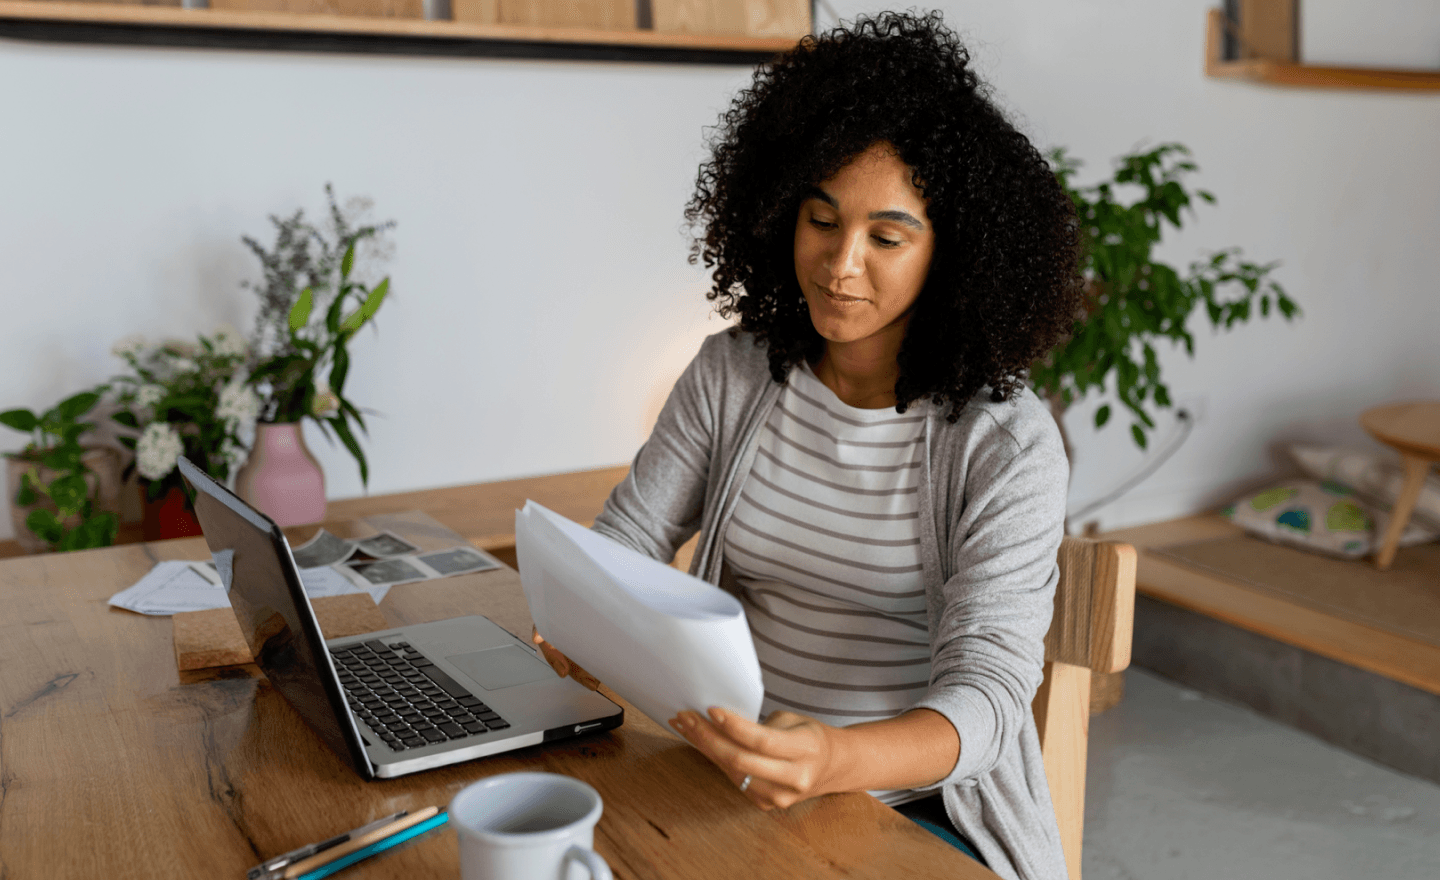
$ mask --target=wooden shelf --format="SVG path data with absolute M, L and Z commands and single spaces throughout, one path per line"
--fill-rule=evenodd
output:
M 1440 70 L 1423 70 L 1318 66 L 1265 59 L 1224 60 L 1222 56 L 1223 36 L 1225 24 L 1224 13 L 1217 9 L 1211 9 L 1208 14 L 1205 62 L 1205 74 L 1210 77 L 1235 79 L 1267 85 L 1291 87 L 1401 91 L 1440 91 Z
M 794 38 L 656 32 L 652 30 L 614 30 L 485 24 L 417 19 L 239 11 L 91 2 L 55 2 L 51 0 L 0 0 L 0 37 L 56 41 L 378 53 L 685 62 L 715 64 L 754 64 L 794 47 Z

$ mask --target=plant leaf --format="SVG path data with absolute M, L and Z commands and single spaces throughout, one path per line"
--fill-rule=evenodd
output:
M 1144 431 L 1139 424 L 1132 424 L 1131 429 L 1132 436 L 1137 445 L 1142 449 L 1147 448 L 1147 439 Z
M 14 409 L 0 412 L 0 423 L 17 431 L 30 432 L 39 427 L 40 420 L 34 413 L 27 409 Z
M 79 512 L 86 502 L 88 494 L 88 486 L 82 474 L 72 473 L 59 477 L 50 483 L 49 494 L 63 516 Z
M 338 341 L 334 353 L 334 358 L 329 377 L 330 390 L 339 398 L 342 394 L 349 367 L 349 355 L 343 341 Z
M 342 333 L 352 334 L 356 331 L 377 312 L 388 292 L 388 278 L 381 281 L 368 295 L 360 307 L 341 322 L 340 329 Z
M 64 400 L 57 405 L 56 410 L 59 419 L 65 422 L 73 422 L 94 407 L 100 398 L 99 393 L 89 391 L 74 395 Z
M 60 522 L 51 511 L 42 508 L 31 511 L 26 520 L 25 525 L 30 531 L 50 544 L 56 544 L 63 535 L 63 528 Z
M 288 318 L 288 323 L 292 333 L 297 333 L 308 324 L 313 306 L 313 295 L 311 289 L 307 287 L 300 294 L 290 311 Z
M 1104 426 L 1108 421 L 1111 414 L 1111 409 L 1109 405 L 1105 404 L 1098 409 L 1095 414 L 1095 427 L 1098 429 Z
M 350 429 L 343 415 L 328 419 L 330 424 L 345 446 L 356 460 L 360 471 L 363 486 L 368 486 L 368 465 L 362 449 Z

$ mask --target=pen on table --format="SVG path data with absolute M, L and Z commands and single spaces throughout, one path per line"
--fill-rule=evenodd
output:
M 408 815 L 409 810 L 402 810 L 391 815 L 381 818 L 352 830 L 317 843 L 309 844 L 270 859 L 250 869 L 247 874 L 247 880 L 264 880 L 277 874 L 282 869 L 294 863 L 388 825 L 396 820 Z
M 445 823 L 448 819 L 448 813 L 442 812 L 436 806 L 429 806 L 372 831 L 288 866 L 282 875 L 285 880 L 318 880 L 362 860 L 413 838 Z

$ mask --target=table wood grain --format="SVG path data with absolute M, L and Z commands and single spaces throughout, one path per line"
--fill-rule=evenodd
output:
M 996 876 L 865 794 L 820 797 L 784 812 L 761 813 L 695 750 L 627 705 L 625 725 L 617 731 L 524 750 L 393 780 L 363 781 L 323 745 L 253 666 L 187 673 L 175 669 L 169 621 L 108 607 L 107 599 L 164 559 L 201 559 L 209 556 L 200 538 L 0 561 L 0 799 L 0 878 L 237 878 L 261 860 L 402 809 L 445 804 L 465 785 L 494 773 L 544 769 L 586 780 L 602 794 L 605 811 L 596 831 L 596 848 L 625 880 L 772 878 L 936 878 L 982 880 Z M 379 609 L 395 625 L 481 612 L 523 636 L 531 624 L 516 574 L 508 569 L 392 588 Z M 344 878 L 458 878 L 455 833 L 444 829 L 346 871 Z M 373 517 L 354 526 L 352 535 L 390 527 L 425 548 L 452 545 L 458 536 L 422 514 Z

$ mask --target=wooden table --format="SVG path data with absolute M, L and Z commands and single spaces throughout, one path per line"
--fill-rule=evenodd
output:
M 1377 407 L 1366 411 L 1360 417 L 1361 425 L 1379 441 L 1399 451 L 1402 457 L 1405 475 L 1402 490 L 1393 507 L 1388 527 L 1374 562 L 1379 569 L 1387 569 L 1393 561 L 1399 541 L 1423 489 L 1430 467 L 1440 462 L 1440 402 L 1414 402 Z
M 739 878 L 932 878 L 993 880 L 994 875 L 865 794 L 827 795 L 783 812 L 761 813 L 697 752 L 626 704 L 626 723 L 619 730 L 391 780 L 362 782 L 316 737 L 253 666 L 184 674 L 176 672 L 169 621 L 107 607 L 108 596 L 137 580 L 160 559 L 206 559 L 203 540 L 187 539 L 0 561 L 0 858 L 0 878 L 238 878 L 260 860 L 402 809 L 445 804 L 467 783 L 495 773 L 538 768 L 573 776 L 591 783 L 606 801 L 595 844 L 619 878 L 638 880 L 735 880 Z M 379 610 L 395 625 L 483 612 L 515 633 L 529 633 L 530 621 L 516 573 L 509 569 L 392 588 Z M 348 870 L 342 878 L 458 878 L 458 854 L 453 831 L 442 830 Z M 422 514 L 372 517 L 348 530 L 352 536 L 390 527 L 425 548 L 453 545 L 455 533 Z

